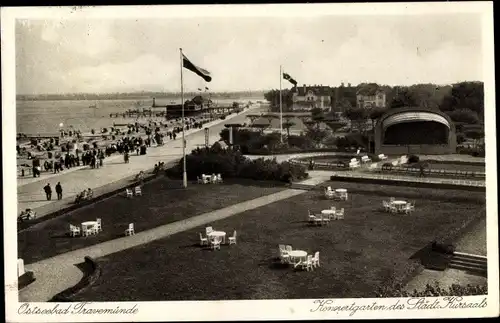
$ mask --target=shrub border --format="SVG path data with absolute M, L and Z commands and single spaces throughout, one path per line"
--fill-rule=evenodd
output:
M 31 271 L 26 271 L 24 274 L 18 277 L 18 290 L 20 290 L 24 288 L 34 282 L 36 279 L 33 272 Z
M 90 268 L 90 272 L 84 273 L 84 277 L 75 285 L 53 296 L 49 302 L 72 302 L 74 297 L 78 294 L 86 289 L 95 283 L 99 278 L 101 274 L 102 270 L 100 264 L 90 257 L 85 255 L 84 261 Z

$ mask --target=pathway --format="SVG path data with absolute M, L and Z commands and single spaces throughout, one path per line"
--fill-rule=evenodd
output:
M 153 229 L 137 233 L 133 236 L 116 239 L 49 258 L 26 266 L 25 270 L 34 272 L 36 280 L 19 292 L 19 301 L 24 302 L 44 302 L 49 300 L 58 293 L 77 284 L 82 277 L 82 273 L 75 265 L 83 262 L 84 256 L 89 256 L 95 259 L 167 237 L 171 235 L 223 219 L 237 214 L 301 194 L 303 190 L 288 189 L 283 191 L 240 203 L 221 209 L 196 216 L 180 221 L 157 227 Z
M 147 155 L 137 156 L 131 155 L 130 163 L 126 164 L 123 161 L 123 157 L 119 155 L 114 158 L 109 158 L 104 160 L 104 166 L 98 169 L 91 169 L 87 167 L 64 172 L 57 174 L 48 181 L 46 177 L 39 181 L 24 185 L 18 187 L 18 211 L 28 208 L 34 209 L 54 203 L 63 203 L 56 200 L 47 201 L 42 188 L 50 181 L 53 188 L 57 182 L 61 182 L 63 189 L 63 196 L 65 197 L 66 205 L 72 202 L 77 194 L 83 190 L 89 188 L 94 190 L 105 185 L 116 182 L 126 177 L 133 176 L 143 170 L 152 169 L 156 163 L 160 161 L 167 163 L 179 160 L 182 156 L 182 141 L 179 139 L 174 141 L 169 141 L 162 146 L 150 149 Z M 220 131 L 225 128 L 224 125 L 229 120 L 234 123 L 243 123 L 246 118 L 246 114 L 265 109 L 256 106 L 238 115 L 229 116 L 224 120 L 219 120 L 207 125 L 210 128 L 209 139 L 210 144 L 220 139 Z M 190 134 L 186 138 L 187 144 L 186 153 L 190 153 L 192 149 L 194 149 L 205 143 L 205 135 L 203 129 L 195 132 L 186 131 Z

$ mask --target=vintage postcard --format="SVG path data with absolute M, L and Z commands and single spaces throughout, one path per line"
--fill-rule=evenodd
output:
M 12 322 L 298 320 L 343 319 L 493 317 L 499 315 L 498 235 L 493 17 L 493 2 L 403 3 L 74 7 L 1 8 L 3 166 L 6 321 Z

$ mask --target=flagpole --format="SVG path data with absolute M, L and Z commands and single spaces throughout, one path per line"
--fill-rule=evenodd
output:
M 280 64 L 280 88 L 279 95 L 280 113 L 280 138 L 282 144 L 283 142 L 283 131 L 282 112 L 282 80 L 281 82 L 282 76 L 282 67 Z
M 184 99 L 183 78 L 183 61 L 182 48 L 180 48 L 180 58 L 181 80 L 181 94 L 182 116 L 182 137 L 183 159 L 183 187 L 187 189 L 187 180 L 186 161 L 186 154 L 185 149 L 186 151 L 185 132 L 184 110 Z

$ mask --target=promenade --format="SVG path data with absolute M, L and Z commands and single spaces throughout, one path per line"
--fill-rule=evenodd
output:
M 56 203 L 58 209 L 74 201 L 75 196 L 82 191 L 89 188 L 95 190 L 100 187 L 111 184 L 136 175 L 141 171 L 152 169 L 156 163 L 161 162 L 168 164 L 179 160 L 182 156 L 182 135 L 175 140 L 168 141 L 162 146 L 149 148 L 147 154 L 137 156 L 131 154 L 129 163 L 125 165 L 122 155 L 112 156 L 104 160 L 104 166 L 97 169 L 92 169 L 88 166 L 72 169 L 56 174 L 33 179 L 29 184 L 17 186 L 18 211 L 30 208 L 35 210 L 43 207 L 42 213 L 37 211 L 39 216 L 44 216 L 44 211 L 49 213 L 50 205 Z M 255 104 L 249 109 L 237 115 L 230 115 L 224 120 L 217 120 L 207 125 L 209 129 L 209 143 L 212 144 L 220 139 L 220 131 L 225 128 L 224 124 L 228 122 L 235 123 L 244 123 L 248 113 L 258 113 L 267 109 Z M 186 132 L 186 155 L 192 150 L 205 144 L 205 133 L 203 129 L 194 129 Z M 47 202 L 43 188 L 48 182 L 54 188 L 59 181 L 63 188 L 63 201 L 57 201 L 55 192 L 53 192 L 52 200 Z

